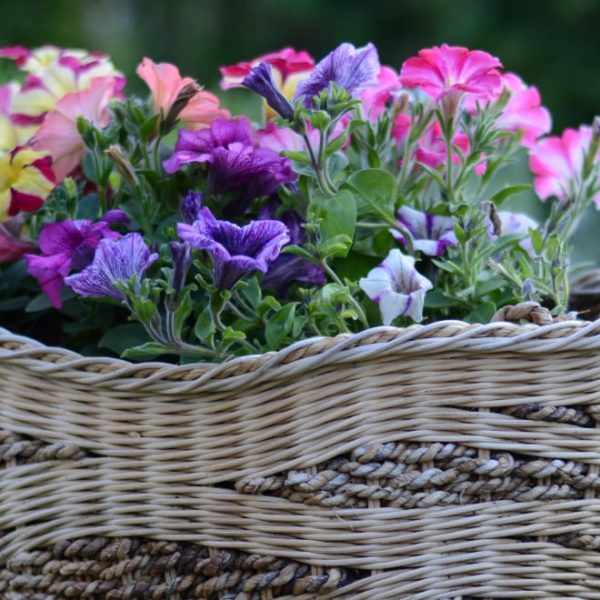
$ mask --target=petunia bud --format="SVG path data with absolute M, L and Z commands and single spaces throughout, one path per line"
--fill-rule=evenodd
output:
M 163 122 L 163 129 L 164 133 L 170 131 L 175 125 L 181 113 L 192 99 L 201 91 L 201 88 L 195 81 L 184 86 L 179 92 L 176 98 L 170 108 Z
M 264 98 L 269 106 L 284 119 L 292 120 L 294 115 L 293 107 L 290 103 L 277 88 L 274 83 L 272 76 L 271 66 L 264 62 L 253 68 L 249 75 L 245 77 L 242 83 L 243 86 L 253 91 Z
M 189 269 L 191 265 L 191 245 L 186 242 L 170 242 L 169 247 L 172 255 L 173 263 L 173 269 L 170 284 L 177 294 L 183 289 Z
M 112 145 L 104 152 L 114 163 L 123 178 L 128 184 L 132 190 L 136 189 L 140 185 L 132 165 L 122 152 L 120 146 L 116 145 Z

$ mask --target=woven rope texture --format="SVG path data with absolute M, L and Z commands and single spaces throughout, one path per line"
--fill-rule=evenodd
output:
M 600 323 L 566 321 L 540 326 L 499 322 L 481 326 L 450 321 L 405 329 L 378 328 L 353 336 L 305 341 L 280 352 L 213 365 L 130 364 L 120 360 L 85 358 L 65 350 L 48 348 L 0 329 L 0 597 L 10 600 L 81 598 L 247 599 L 358 599 L 579 598 L 600 599 L 600 360 Z

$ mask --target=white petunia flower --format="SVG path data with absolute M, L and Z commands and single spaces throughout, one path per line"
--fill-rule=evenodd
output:
M 408 316 L 417 322 L 421 322 L 425 296 L 426 292 L 432 289 L 432 283 L 414 269 L 415 258 L 404 255 L 397 249 L 393 249 L 380 266 L 371 270 L 365 278 L 360 278 L 359 285 L 372 300 L 379 303 L 382 317 L 383 325 L 389 325 L 398 316 Z

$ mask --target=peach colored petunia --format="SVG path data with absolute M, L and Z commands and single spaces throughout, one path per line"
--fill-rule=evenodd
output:
M 49 151 L 53 161 L 52 166 L 59 183 L 79 166 L 85 155 L 86 150 L 85 145 L 77 129 L 77 120 L 80 116 L 91 122 L 97 127 L 107 127 L 110 118 L 107 108 L 110 101 L 116 94 L 118 87 L 118 81 L 112 77 L 101 77 L 92 80 L 90 88 L 83 91 L 70 93 L 64 96 L 57 104 L 55 109 L 46 115 L 44 121 L 32 143 L 33 149 Z
M 150 58 L 144 58 L 137 68 L 136 73 L 148 86 L 152 94 L 154 111 L 158 113 L 162 112 L 165 118 L 179 94 L 185 87 L 196 82 L 190 77 L 181 77 L 178 68 L 168 63 L 154 63 Z M 189 101 L 177 117 L 186 124 L 188 128 L 194 130 L 209 126 L 214 119 L 229 119 L 230 113 L 226 110 L 219 108 L 219 98 L 211 93 L 199 90 Z

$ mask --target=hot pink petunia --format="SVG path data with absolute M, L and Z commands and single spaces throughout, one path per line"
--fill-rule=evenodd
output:
M 440 99 L 449 92 L 467 93 L 482 99 L 491 99 L 501 84 L 501 78 L 497 68 L 503 67 L 499 60 L 486 52 L 478 50 L 472 51 L 462 47 L 450 46 L 444 44 L 440 47 L 435 47 L 421 50 L 418 56 L 409 59 L 401 66 L 400 81 L 404 87 L 420 89 L 436 100 Z
M 417 160 L 431 167 L 435 168 L 447 161 L 447 153 L 446 142 L 443 136 L 440 124 L 435 121 L 425 132 L 418 141 L 418 146 L 415 155 Z M 453 145 L 460 149 L 464 154 L 468 153 L 470 146 L 468 136 L 462 132 L 457 131 L 453 140 Z M 454 152 L 452 158 L 453 164 L 460 164 L 461 159 L 458 153 Z
M 394 92 L 401 88 L 400 80 L 395 70 L 387 66 L 381 66 L 378 76 L 378 80 L 376 86 L 366 88 L 360 95 L 360 99 L 363 105 L 365 113 L 372 120 L 376 121 L 379 116 L 385 111 L 387 105 L 394 96 Z
M 549 111 L 541 105 L 540 95 L 536 87 L 527 85 L 516 75 L 512 73 L 502 74 L 503 87 L 511 92 L 510 99 L 496 123 L 499 128 L 506 129 L 510 131 L 522 131 L 521 143 L 524 147 L 531 148 L 539 137 L 550 132 L 552 123 Z
M 592 128 L 588 126 L 581 126 L 578 130 L 566 129 L 561 137 L 553 136 L 542 139 L 530 150 L 529 165 L 534 175 L 534 190 L 542 201 L 553 195 L 562 200 L 575 195 L 580 188 L 585 155 L 588 151 L 592 137 Z M 595 203 L 600 207 L 600 194 L 597 194 L 594 199 Z M 600 152 L 595 157 L 596 161 L 600 160 Z
M 144 58 L 137 68 L 136 73 L 148 86 L 152 94 L 155 113 L 162 113 L 166 116 L 180 93 L 185 87 L 196 83 L 191 77 L 181 77 L 177 67 L 168 63 L 154 63 L 150 58 Z M 214 94 L 200 90 L 189 100 L 178 116 L 179 120 L 186 122 L 187 128 L 193 130 L 208 127 L 213 120 L 229 118 L 229 112 L 219 107 L 219 99 Z
M 41 127 L 33 139 L 32 147 L 37 150 L 48 150 L 53 159 L 52 166 L 58 182 L 61 181 L 80 165 L 86 152 L 85 145 L 77 129 L 77 117 L 83 117 L 98 127 L 107 127 L 110 118 L 107 108 L 110 100 L 115 96 L 118 88 L 118 81 L 112 77 L 101 77 L 93 80 L 90 88 L 80 92 L 69 93 L 58 102 L 55 110 L 47 114 Z

